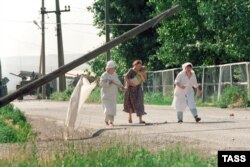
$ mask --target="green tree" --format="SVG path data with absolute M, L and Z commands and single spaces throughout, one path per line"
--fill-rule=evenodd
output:
M 161 61 L 169 67 L 176 67 L 186 61 L 190 61 L 197 65 L 218 64 L 235 62 L 240 61 L 249 61 L 249 48 L 250 50 L 249 31 L 249 2 L 242 0 L 237 1 L 229 0 L 222 1 L 214 0 L 204 1 L 198 0 L 194 1 L 190 0 L 177 0 L 173 1 L 167 0 L 150 0 L 150 4 L 155 6 L 155 14 L 159 13 L 177 3 L 181 6 L 181 11 L 176 16 L 162 22 L 157 30 L 159 35 L 158 40 L 160 44 L 160 47 L 157 52 L 157 55 Z
M 158 60 L 157 56 L 153 56 L 158 48 L 157 37 L 156 31 L 154 29 L 150 29 L 144 32 L 111 50 L 111 58 L 116 61 L 119 65 L 122 72 L 126 71 L 131 66 L 132 62 L 136 59 L 141 59 L 148 66 L 153 69 L 161 69 L 164 65 Z M 142 23 L 150 18 L 153 10 L 153 6 L 148 6 L 147 4 L 148 0 L 136 0 L 138 1 L 130 0 L 110 0 L 110 11 L 109 9 L 110 17 L 110 24 L 114 24 L 110 26 L 111 38 L 117 37 L 129 30 L 135 27 L 135 25 L 116 25 L 119 24 L 138 24 Z M 94 25 L 101 30 L 99 35 L 103 35 L 105 32 L 105 15 L 104 11 L 105 5 L 105 0 L 96 0 L 93 5 L 94 6 L 89 7 L 89 10 L 94 13 Z M 105 62 L 104 55 L 96 59 L 90 63 L 95 73 L 100 74 L 100 70 L 104 70 Z M 150 66 L 153 64 L 154 61 L 154 66 Z
M 215 51 L 219 49 L 224 50 L 226 56 L 226 63 L 236 62 L 241 61 L 249 61 L 250 47 L 250 24 L 249 20 L 250 16 L 250 1 L 242 0 L 225 0 L 221 1 L 213 0 L 208 1 L 203 1 L 199 3 L 199 10 L 200 14 L 206 18 L 204 24 L 209 30 L 214 32 L 214 38 L 216 42 L 214 43 L 207 43 L 207 47 L 214 49 Z

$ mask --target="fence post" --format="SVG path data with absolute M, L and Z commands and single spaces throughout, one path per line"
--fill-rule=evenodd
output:
M 174 70 L 172 70 L 172 77 L 173 89 L 174 91 L 175 85 L 175 81 Z
M 246 63 L 246 70 L 247 78 L 248 86 L 247 84 L 248 92 L 248 99 L 250 99 L 250 75 L 249 77 L 250 73 L 249 75 L 250 70 L 249 72 L 250 68 L 249 65 L 250 63 Z
M 162 75 L 161 74 L 162 80 L 162 88 L 163 96 L 167 95 L 166 94 L 165 91 L 165 87 L 163 79 L 163 71 L 161 71 Z
M 201 82 L 202 86 L 202 102 L 204 102 L 204 79 L 205 67 L 203 65 L 202 69 L 203 67 L 202 78 L 202 84 Z
M 232 70 L 232 65 L 228 66 L 230 67 L 230 85 L 232 86 L 233 81 Z
M 219 77 L 218 90 L 218 94 L 217 99 L 218 101 L 221 95 L 221 89 L 222 75 L 222 68 L 221 70 L 222 66 L 218 66 L 220 67 L 219 73 Z

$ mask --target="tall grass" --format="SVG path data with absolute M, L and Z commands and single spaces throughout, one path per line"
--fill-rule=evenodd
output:
M 186 151 L 180 147 L 170 148 L 163 149 L 157 152 L 152 152 L 145 148 L 133 145 L 123 145 L 118 143 L 116 144 L 111 144 L 108 146 L 97 149 L 90 147 L 83 149 L 77 149 L 68 145 L 69 149 L 67 150 L 56 151 L 54 155 L 43 159 L 43 157 L 35 156 L 24 156 L 23 158 L 17 157 L 12 161 L 14 162 L 5 161 L 3 165 L 8 166 L 22 166 L 29 167 L 33 166 L 62 167 L 62 166 L 67 167 L 118 167 L 116 166 L 123 167 L 169 167 L 208 167 L 216 166 L 216 161 L 214 157 L 206 158 L 199 156 L 197 152 L 193 151 Z

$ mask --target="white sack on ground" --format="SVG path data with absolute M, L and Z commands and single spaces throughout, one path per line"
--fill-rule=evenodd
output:
M 85 78 L 82 76 L 81 76 L 70 98 L 68 110 L 67 115 L 65 122 L 66 127 L 74 128 L 77 116 L 78 113 L 83 104 L 87 99 L 93 89 L 95 88 L 96 84 L 95 82 L 89 83 L 89 81 Z

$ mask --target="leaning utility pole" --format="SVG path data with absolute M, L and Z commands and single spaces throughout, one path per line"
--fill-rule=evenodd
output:
M 105 0 L 105 28 L 106 42 L 107 44 L 110 40 L 110 36 L 109 21 L 109 10 L 110 2 L 109 0 Z M 106 61 L 109 61 L 110 59 L 110 50 L 107 50 L 106 57 Z
M 69 63 L 42 77 L 18 89 L 17 91 L 2 98 L 0 98 L 0 107 L 1 107 L 5 105 L 15 99 L 30 91 L 31 90 L 36 88 L 51 81 L 57 77 L 61 75 L 90 60 L 102 54 L 122 43 L 134 37 L 140 33 L 154 26 L 162 20 L 175 14 L 180 10 L 180 7 L 181 6 L 177 5 L 169 9 L 149 20 L 126 32 L 125 33 L 109 42 L 98 48 Z
M 61 12 L 69 12 L 70 10 L 70 6 L 65 6 L 65 10 L 60 10 L 60 7 L 59 0 L 55 0 L 56 6 L 56 11 L 46 11 L 46 13 L 55 13 L 56 15 L 57 32 L 57 37 L 58 53 L 58 64 L 59 68 L 64 65 L 64 59 L 63 42 L 62 36 L 61 19 Z M 66 84 L 65 75 L 63 74 L 59 76 L 59 91 L 64 91 L 66 88 Z

